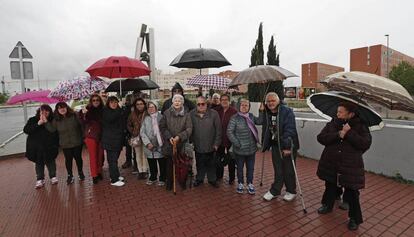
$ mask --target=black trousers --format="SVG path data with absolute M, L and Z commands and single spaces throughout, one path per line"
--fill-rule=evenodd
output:
M 274 195 L 280 195 L 284 184 L 288 193 L 296 194 L 296 180 L 293 166 L 291 156 L 285 157 L 281 157 L 278 146 L 272 145 L 272 160 L 274 171 L 274 181 L 270 188 L 270 192 Z M 294 159 L 296 159 L 296 153 L 294 150 Z
M 36 161 L 35 165 L 35 169 L 37 178 L 37 180 L 43 180 L 45 176 L 44 172 L 45 166 L 47 167 L 49 175 L 49 179 L 50 178 L 56 177 L 56 166 L 55 159 L 52 159 L 46 162 L 43 160 Z
M 349 205 L 348 216 L 350 219 L 354 219 L 357 224 L 359 224 L 363 223 L 362 213 L 359 201 L 359 196 L 360 194 L 358 190 L 354 190 L 346 188 L 345 189 L 343 196 L 343 201 L 348 203 Z M 323 195 L 321 203 L 328 206 L 328 208 L 332 209 L 334 205 L 338 193 L 338 189 L 336 184 L 325 182 L 325 191 Z
M 199 181 L 203 182 L 206 174 L 207 174 L 208 183 L 209 182 L 216 182 L 217 177 L 216 176 L 216 171 L 217 165 L 216 167 L 217 162 L 216 158 L 214 156 L 214 152 L 209 152 L 211 153 L 197 153 L 195 154 L 196 158 L 196 167 L 197 171 L 196 180 Z
M 166 159 L 164 158 L 147 158 L 150 170 L 150 175 L 149 180 L 152 181 L 156 181 L 158 176 L 158 167 L 159 165 L 159 181 L 164 182 L 165 182 L 166 178 Z
M 118 166 L 118 161 L 120 154 L 121 151 L 106 150 L 107 155 L 107 159 L 109 167 L 110 179 L 111 177 L 111 183 L 114 183 L 118 181 L 119 179 L 120 174 Z
M 65 159 L 65 165 L 69 176 L 73 176 L 72 167 L 73 160 L 74 158 L 77 166 L 78 174 L 83 173 L 83 169 L 82 150 L 82 145 L 71 148 L 64 148 L 63 151 Z
M 229 181 L 233 181 L 235 180 L 236 162 L 233 156 L 229 161 L 228 163 Z M 216 173 L 217 179 L 222 179 L 224 176 L 224 167 L 221 165 L 217 164 Z M 217 151 L 217 155 L 218 157 L 223 156 L 225 152 L 225 148 L 221 146 Z
M 128 141 L 125 146 L 125 152 L 126 158 L 126 162 L 130 163 L 135 167 L 137 167 L 137 163 L 136 158 L 135 149 L 132 148 L 128 143 Z

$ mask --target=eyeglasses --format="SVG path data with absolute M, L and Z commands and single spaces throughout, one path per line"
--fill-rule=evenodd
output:
M 93 99 L 92 102 L 100 102 L 100 100 L 98 99 Z
M 205 103 L 197 103 L 197 106 L 205 106 L 207 104 Z

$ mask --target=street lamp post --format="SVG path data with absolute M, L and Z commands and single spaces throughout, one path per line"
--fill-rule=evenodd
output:
M 389 78 L 389 34 L 386 34 L 385 36 L 387 39 L 387 52 L 386 57 L 387 55 L 386 70 L 386 77 Z

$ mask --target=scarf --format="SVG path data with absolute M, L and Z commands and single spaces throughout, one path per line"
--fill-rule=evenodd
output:
M 149 116 L 151 116 L 153 132 L 157 139 L 157 140 L 159 147 L 161 147 L 163 143 L 162 140 L 158 124 L 158 112 L 152 114 Z
M 175 116 L 184 116 L 185 110 L 184 106 L 183 105 L 180 111 L 176 111 L 174 107 L 172 106 L 171 105 L 171 110 L 172 110 Z
M 254 123 L 249 116 L 249 113 L 244 113 L 238 112 L 238 116 L 239 115 L 244 118 L 250 130 L 253 134 L 256 141 L 257 142 L 259 142 L 258 135 L 258 131 Z

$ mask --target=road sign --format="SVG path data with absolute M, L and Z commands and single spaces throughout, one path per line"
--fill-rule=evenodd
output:
M 9 58 L 14 58 L 18 59 L 19 57 L 18 48 L 21 47 L 22 49 L 22 58 L 25 59 L 30 59 L 34 58 L 32 56 L 22 43 L 19 41 L 14 48 L 9 56 Z
M 20 66 L 20 62 L 18 61 L 11 61 L 10 64 L 11 74 L 11 78 L 14 79 L 21 79 Z M 33 72 L 33 67 L 32 62 L 23 62 L 23 75 L 24 79 L 34 79 Z

